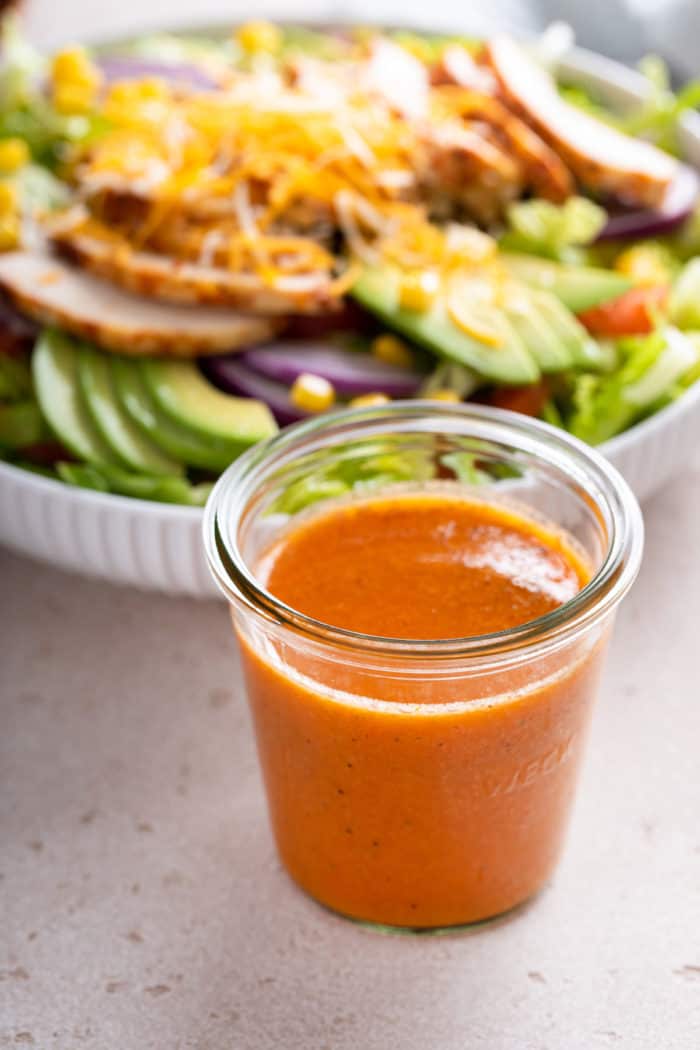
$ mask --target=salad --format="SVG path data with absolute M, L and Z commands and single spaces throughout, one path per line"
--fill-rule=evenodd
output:
M 471 399 L 540 417 L 593 444 L 602 443 L 678 398 L 700 375 L 700 221 L 698 176 L 680 160 L 676 132 L 679 115 L 700 101 L 699 84 L 672 93 L 662 63 L 647 58 L 648 101 L 621 115 L 553 73 L 551 37 L 527 47 L 505 36 L 475 40 L 366 29 L 315 31 L 254 21 L 217 37 L 152 35 L 105 51 L 71 47 L 47 58 L 33 51 L 10 19 L 3 26 L 0 111 L 0 458 L 74 485 L 146 499 L 202 505 L 215 478 L 240 452 L 290 422 L 341 405 L 381 405 L 394 398 Z M 347 483 L 340 476 L 321 479 L 325 487 Z M 379 477 L 401 466 L 381 463 Z

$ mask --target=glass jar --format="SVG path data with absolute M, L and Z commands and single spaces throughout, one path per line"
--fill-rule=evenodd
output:
M 533 896 L 551 876 L 563 842 L 603 655 L 617 606 L 635 579 L 642 555 L 643 529 L 640 510 L 626 483 L 601 454 L 537 420 L 475 405 L 402 402 L 387 407 L 341 412 L 295 425 L 241 457 L 221 477 L 206 508 L 204 530 L 208 561 L 218 585 L 229 601 L 240 647 L 274 833 L 281 858 L 294 881 L 319 902 L 354 919 L 390 926 L 427 929 L 474 923 L 506 912 Z M 536 620 L 497 633 L 429 641 L 363 635 L 314 620 L 279 601 L 265 586 L 265 552 L 299 522 L 339 501 L 434 490 L 499 503 L 565 533 L 591 568 L 591 580 L 569 601 Z

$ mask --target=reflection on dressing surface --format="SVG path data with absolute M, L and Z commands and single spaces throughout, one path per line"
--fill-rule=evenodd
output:
M 538 618 L 573 597 L 589 577 L 588 571 L 568 538 L 519 515 L 506 506 L 444 495 L 408 495 L 343 504 L 298 526 L 267 556 L 267 589 L 291 607 L 330 625 L 368 634 L 397 638 L 430 639 L 469 637 L 511 628 Z

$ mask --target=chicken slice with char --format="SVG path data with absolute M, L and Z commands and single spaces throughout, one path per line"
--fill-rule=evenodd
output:
M 447 218 L 462 212 L 486 226 L 500 219 L 506 205 L 519 196 L 523 188 L 522 172 L 519 163 L 498 144 L 490 140 L 488 127 L 476 124 L 469 126 L 453 119 L 432 127 L 426 127 L 418 149 L 417 166 L 422 188 L 431 200 L 431 212 L 438 218 Z
M 157 354 L 186 357 L 216 353 L 224 353 L 270 339 L 281 329 L 281 323 L 272 319 L 250 316 L 226 309 L 165 304 L 133 295 L 86 273 L 43 250 L 0 253 L 0 288 L 25 315 L 43 324 L 55 325 L 71 333 L 89 340 L 105 349 L 133 355 Z
M 498 84 L 494 76 L 489 69 L 477 63 L 464 46 L 457 44 L 450 44 L 445 47 L 440 57 L 430 72 L 431 85 L 436 86 L 453 85 L 488 95 L 495 95 L 498 90 Z
M 331 308 L 336 300 L 332 279 L 326 271 L 283 275 L 268 283 L 255 273 L 235 271 L 221 267 L 181 261 L 170 256 L 130 249 L 127 244 L 115 244 L 115 239 L 82 232 L 78 229 L 57 230 L 51 238 L 53 245 L 72 261 L 83 268 L 136 294 L 171 303 L 219 305 L 268 316 L 278 316 L 293 313 L 316 313 Z
M 509 107 L 521 115 L 556 151 L 583 186 L 601 195 L 613 195 L 633 206 L 654 207 L 659 205 L 679 171 L 679 165 L 672 157 L 647 142 L 627 135 L 569 104 L 559 95 L 553 78 L 515 42 L 508 37 L 498 36 L 486 43 L 485 60 L 497 79 L 502 96 Z
M 496 99 L 481 95 L 473 95 L 473 103 L 468 112 L 469 117 L 487 123 L 496 137 L 503 145 L 520 163 L 526 188 L 532 191 L 534 195 L 556 203 L 561 203 L 575 192 L 575 185 L 571 173 L 555 151 L 534 131 L 522 120 Z

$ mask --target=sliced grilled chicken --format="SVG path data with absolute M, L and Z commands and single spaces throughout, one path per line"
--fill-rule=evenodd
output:
M 435 86 L 450 85 L 460 87 L 484 94 L 495 95 L 498 89 L 498 84 L 493 74 L 484 66 L 477 64 L 464 46 L 457 44 L 452 44 L 445 47 L 438 61 L 433 67 L 430 74 L 431 83 Z
M 496 99 L 476 94 L 471 96 L 464 114 L 472 120 L 481 120 L 487 123 L 498 141 L 505 147 L 507 152 L 520 163 L 526 188 L 533 191 L 535 195 L 556 203 L 561 203 L 574 193 L 575 185 L 571 173 L 555 151 L 527 124 Z
M 303 94 L 328 106 L 333 106 L 344 102 L 356 87 L 358 72 L 356 62 L 329 62 L 309 55 L 295 54 L 285 62 L 285 72 L 291 86 Z
M 135 355 L 158 354 L 187 357 L 229 351 L 267 340 L 279 331 L 280 324 L 270 319 L 248 316 L 224 309 L 163 304 L 132 295 L 92 276 L 47 253 L 27 251 L 0 254 L 0 286 L 15 305 L 30 317 L 42 323 L 55 325 L 94 342 L 106 349 Z
M 360 71 L 359 82 L 364 89 L 382 98 L 390 108 L 410 120 L 420 119 L 427 115 L 429 100 L 429 80 L 427 67 L 404 48 L 390 40 L 379 37 L 372 41 L 370 55 L 365 67 Z
M 442 123 L 425 131 L 417 157 L 417 168 L 422 189 L 432 200 L 432 212 L 438 218 L 444 218 L 463 211 L 470 217 L 487 225 L 498 219 L 508 203 L 518 197 L 523 187 L 520 165 L 499 145 L 488 138 L 488 127 L 466 126 L 455 120 Z
M 144 251 L 123 250 L 112 241 L 71 229 L 55 231 L 51 242 L 68 257 L 86 269 L 137 294 L 171 303 L 219 305 L 270 316 L 276 316 L 294 313 L 313 313 L 322 311 L 334 302 L 330 280 L 326 272 L 280 276 L 273 284 L 267 285 L 255 274 L 230 271 L 222 268 L 178 261 L 170 257 Z
M 654 207 L 661 202 L 670 184 L 677 175 L 679 166 L 673 158 L 650 144 L 622 133 L 568 103 L 559 96 L 554 79 L 510 38 L 498 36 L 485 45 L 485 59 L 496 77 L 505 100 L 556 150 L 580 182 L 586 187 L 603 195 L 613 195 L 632 205 Z

